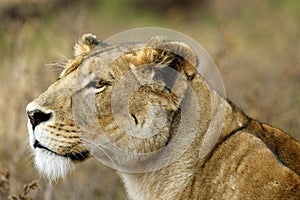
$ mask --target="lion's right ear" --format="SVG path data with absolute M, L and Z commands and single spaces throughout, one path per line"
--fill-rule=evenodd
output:
M 90 52 L 98 46 L 107 46 L 107 44 L 106 44 L 100 40 L 98 40 L 96 36 L 90 33 L 86 33 L 88 34 L 83 34 L 82 36 L 77 42 L 74 46 L 74 57 L 78 56 L 82 54 L 86 54 Z

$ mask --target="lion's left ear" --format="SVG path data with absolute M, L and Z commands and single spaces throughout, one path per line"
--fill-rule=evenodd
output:
M 197 57 L 193 50 L 189 46 L 184 43 L 175 41 L 168 41 L 158 37 L 155 37 L 150 40 L 143 48 L 139 48 L 132 51 L 125 55 L 125 59 L 126 59 L 129 65 L 131 71 L 140 85 L 145 85 L 154 83 L 160 85 L 164 88 L 170 91 L 177 96 L 179 104 L 184 96 L 184 95 L 189 83 L 187 83 L 195 78 L 197 72 L 196 68 L 197 64 Z
M 184 74 L 188 79 L 193 77 L 194 76 L 195 76 L 197 64 L 198 64 L 198 59 L 193 49 L 185 43 L 176 41 L 169 41 L 164 39 L 160 37 L 154 37 L 148 42 L 148 46 L 162 53 L 156 58 L 162 57 L 163 59 L 171 61 L 171 62 L 165 64 L 169 64 L 169 66 L 173 68 L 177 71 Z
M 171 90 L 179 74 L 184 79 L 189 80 L 193 79 L 197 71 L 196 69 L 197 63 L 197 57 L 193 50 L 189 46 L 184 43 L 175 41 L 168 41 L 158 37 L 153 38 L 146 44 L 144 48 L 134 50 L 125 56 L 128 62 L 132 72 L 134 73 L 137 79 L 141 84 L 145 84 L 151 82 L 161 83 L 166 85 Z

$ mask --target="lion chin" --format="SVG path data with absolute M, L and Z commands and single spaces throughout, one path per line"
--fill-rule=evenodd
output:
M 45 175 L 48 179 L 55 182 L 61 179 L 65 179 L 69 173 L 69 172 L 73 170 L 74 166 L 70 158 L 59 156 L 53 153 L 43 149 L 35 149 L 34 152 L 34 160 L 35 166 L 39 171 L 40 173 Z

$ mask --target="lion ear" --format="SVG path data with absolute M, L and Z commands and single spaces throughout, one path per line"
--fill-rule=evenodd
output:
M 181 101 L 188 86 L 188 81 L 192 80 L 196 76 L 197 57 L 193 50 L 189 46 L 184 43 L 175 41 L 167 41 L 162 38 L 156 37 L 150 40 L 143 48 L 136 49 L 131 52 L 125 55 L 125 59 L 127 59 L 131 71 L 140 85 L 144 85 L 148 84 L 155 83 L 162 86 L 173 93 L 178 97 L 179 102 Z
M 174 41 L 168 41 L 164 39 L 159 37 L 155 37 L 148 42 L 148 46 L 152 49 L 156 51 L 156 55 L 153 62 L 158 63 L 157 68 L 154 73 L 156 77 L 160 77 L 164 82 L 166 87 L 175 92 L 177 96 L 183 97 L 185 91 L 187 87 L 188 81 L 192 80 L 195 76 L 197 72 L 196 68 L 198 63 L 197 57 L 195 53 L 190 46 L 182 42 Z
M 187 80 L 191 79 L 195 76 L 196 72 L 197 61 L 197 57 L 193 50 L 189 46 L 184 43 L 175 41 L 167 41 L 160 37 L 154 37 L 146 44 L 144 48 L 134 50 L 125 56 L 129 64 L 131 70 L 135 75 L 138 81 L 142 83 L 149 83 L 149 81 L 161 83 L 165 83 L 168 88 L 171 89 L 173 85 L 179 74 Z
M 98 40 L 96 36 L 90 33 L 86 33 L 88 34 L 83 34 L 81 37 L 74 46 L 74 57 L 78 56 L 82 54 L 86 54 L 90 52 L 98 46 L 107 46 L 107 44 L 106 44 L 100 40 Z
M 164 57 L 165 61 L 172 61 L 164 64 L 169 64 L 169 66 L 173 68 L 179 72 L 190 78 L 194 76 L 196 72 L 196 68 L 198 64 L 198 59 L 194 51 L 190 46 L 185 43 L 176 41 L 168 41 L 165 39 L 161 37 L 153 37 L 148 43 L 149 47 L 150 47 L 157 50 L 157 51 L 161 52 L 161 56 Z M 156 57 L 159 58 L 159 56 Z M 170 58 L 165 58 L 168 57 Z

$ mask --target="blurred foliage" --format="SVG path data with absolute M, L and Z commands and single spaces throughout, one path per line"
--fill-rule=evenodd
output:
M 141 1 L 135 0 L 103 0 L 99 1 L 93 0 L 84 1 L 80 0 L 25 0 L 1 0 L 0 5 L 0 139 L 0 171 L 9 170 L 9 191 L 0 192 L 0 199 L 6 199 L 9 194 L 21 194 L 23 184 L 38 179 L 39 189 L 30 192 L 27 196 L 34 199 L 125 199 L 125 194 L 121 181 L 112 170 L 91 159 L 85 163 L 78 165 L 76 170 L 65 183 L 53 184 L 48 183 L 46 179 L 40 177 L 33 166 L 27 139 L 25 106 L 35 97 L 48 87 L 56 78 L 61 69 L 51 65 L 72 56 L 72 46 L 83 33 L 91 32 L 103 39 L 121 31 L 137 27 L 154 26 L 170 28 L 189 35 L 205 47 L 218 65 L 226 87 L 227 96 L 252 117 L 279 127 L 300 139 L 299 125 L 300 119 L 300 68 L 299 64 L 300 48 L 300 28 L 299 24 L 300 14 L 300 5 L 297 0 L 289 0 L 285 1 L 275 0 L 262 1 L 258 0 L 227 0 L 198 1 L 194 0 Z M 0 175 L 0 184 L 5 185 L 5 173 Z
M 23 187 L 23 191 L 22 194 L 20 194 L 10 195 L 9 198 L 11 200 L 32 200 L 31 196 L 30 198 L 29 196 L 31 192 L 38 189 L 38 186 L 37 181 L 32 181 L 31 183 L 27 184 L 26 183 Z

